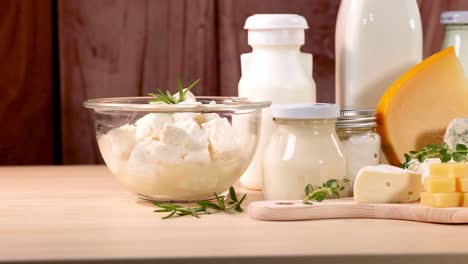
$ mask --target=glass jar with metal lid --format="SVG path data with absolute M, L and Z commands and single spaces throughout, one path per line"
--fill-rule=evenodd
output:
M 315 189 L 330 180 L 335 180 L 342 188 L 339 192 L 340 197 L 350 197 L 351 191 L 347 175 L 347 160 L 336 133 L 336 120 L 340 114 L 339 106 L 332 104 L 304 104 L 279 105 L 272 105 L 273 127 L 273 132 L 263 158 L 263 196 L 265 200 L 304 199 L 304 187 L 310 183 Z M 328 198 L 337 198 L 332 196 Z
M 443 49 L 452 46 L 454 46 L 456 54 L 464 70 L 465 76 L 468 76 L 468 11 L 446 11 L 441 14 L 440 18 L 440 22 L 445 25 L 445 34 L 442 46 Z
M 340 117 L 337 121 L 336 126 L 338 136 L 348 157 L 348 176 L 353 183 L 358 172 L 362 167 L 379 164 L 381 155 L 381 143 L 380 136 L 376 133 L 375 129 L 377 126 L 376 118 L 374 109 L 342 109 Z

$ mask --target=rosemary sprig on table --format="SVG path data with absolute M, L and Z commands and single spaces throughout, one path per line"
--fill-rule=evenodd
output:
M 452 160 L 456 162 L 468 162 L 468 146 L 461 144 L 456 145 L 455 149 L 450 149 L 447 143 L 443 142 L 439 147 L 435 144 L 430 144 L 418 151 L 414 150 L 410 151 L 404 154 L 405 161 L 399 165 L 405 169 L 409 168 L 411 164 L 418 162 L 420 163 L 424 162 L 427 158 L 439 158 L 442 163 L 448 162 Z
M 183 82 L 179 74 L 176 78 L 177 79 L 178 97 L 178 98 L 171 94 L 169 90 L 167 90 L 164 92 L 158 88 L 157 89 L 157 93 L 151 93 L 147 94 L 155 98 L 149 101 L 151 102 L 163 102 L 167 104 L 177 104 L 183 102 L 187 93 L 200 82 L 200 79 L 197 80 L 191 83 L 188 87 L 184 89 Z
M 344 185 L 341 185 L 338 180 L 334 179 L 330 179 L 325 182 L 315 190 L 311 184 L 307 184 L 304 191 L 306 195 L 303 201 L 304 204 L 311 204 L 310 200 L 311 201 L 316 201 L 320 202 L 324 200 L 328 195 L 338 198 L 340 197 L 339 192 L 345 189 L 345 187 L 349 185 L 350 180 L 344 177 L 343 181 Z
M 246 198 L 246 193 L 239 200 L 234 188 L 230 186 L 229 192 L 229 196 L 230 200 L 227 206 L 223 196 L 218 196 L 215 192 L 214 194 L 216 202 L 204 201 L 199 201 L 195 203 L 199 206 L 192 207 L 166 203 L 154 202 L 153 204 L 161 209 L 154 210 L 154 212 L 163 213 L 161 212 L 169 213 L 161 219 L 167 219 L 176 216 L 181 216 L 190 215 L 197 218 L 202 214 L 209 214 L 219 212 L 225 212 L 233 210 L 237 212 L 243 212 L 242 204 Z

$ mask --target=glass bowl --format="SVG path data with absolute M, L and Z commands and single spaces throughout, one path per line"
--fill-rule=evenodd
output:
M 153 97 L 124 97 L 86 100 L 83 105 L 94 110 L 96 135 L 100 151 L 106 164 L 110 170 L 129 191 L 134 193 L 140 198 L 153 201 L 193 201 L 211 199 L 214 193 L 221 194 L 236 182 L 248 167 L 257 147 L 260 130 L 262 108 L 268 107 L 271 103 L 264 100 L 233 97 L 197 97 L 197 103 L 171 105 L 159 103 L 148 103 Z

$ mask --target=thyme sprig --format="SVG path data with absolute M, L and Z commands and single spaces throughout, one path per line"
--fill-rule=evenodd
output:
M 239 200 L 234 187 L 230 187 L 229 191 L 229 195 L 230 201 L 226 204 L 223 196 L 220 196 L 214 192 L 215 202 L 205 201 L 199 201 L 195 203 L 199 206 L 193 207 L 174 204 L 155 202 L 153 204 L 161 209 L 154 210 L 154 212 L 163 213 L 169 213 L 161 219 L 167 219 L 176 216 L 181 216 L 190 215 L 197 218 L 202 214 L 210 214 L 220 212 L 225 212 L 233 210 L 237 212 L 243 212 L 242 204 L 247 197 L 245 193 Z
M 310 184 L 307 184 L 304 190 L 305 192 L 305 197 L 303 201 L 304 204 L 311 204 L 310 200 L 311 201 L 316 201 L 320 202 L 324 200 L 328 195 L 332 197 L 339 198 L 340 196 L 339 192 L 345 189 L 349 184 L 350 180 L 346 178 L 342 179 L 343 184 L 340 184 L 337 179 L 332 179 L 328 180 L 316 189 L 314 191 L 314 187 Z
M 457 144 L 455 149 L 450 149 L 447 143 L 443 142 L 439 147 L 435 144 L 430 144 L 420 150 L 412 150 L 404 154 L 405 161 L 399 165 L 405 169 L 409 168 L 413 164 L 418 162 L 421 163 L 430 158 L 439 158 L 442 163 L 448 162 L 452 160 L 456 162 L 468 162 L 468 146 L 464 144 Z
M 167 89 L 164 93 L 161 89 L 157 88 L 157 93 L 151 93 L 147 94 L 155 98 L 149 101 L 151 102 L 163 102 L 167 104 L 177 104 L 183 102 L 188 92 L 200 82 L 200 79 L 197 80 L 191 83 L 188 87 L 184 89 L 183 81 L 182 80 L 179 74 L 176 78 L 177 80 L 178 98 L 171 94 L 172 93 L 168 90 Z

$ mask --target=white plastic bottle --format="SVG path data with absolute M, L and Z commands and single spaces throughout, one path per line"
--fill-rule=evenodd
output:
M 335 40 L 336 64 L 336 102 L 343 108 L 372 108 L 376 107 L 385 90 L 402 74 L 422 60 L 422 31 L 420 15 L 416 0 L 342 0 L 338 15 Z
M 273 104 L 277 104 L 307 102 L 314 103 L 316 99 L 315 83 L 312 76 L 312 54 L 303 53 L 299 50 L 304 43 L 304 30 L 308 28 L 307 23 L 303 16 L 288 14 L 263 14 L 251 16 L 247 19 L 244 28 L 248 30 L 248 43 L 252 48 L 252 52 L 241 55 L 242 76 L 238 88 L 240 97 L 257 97 L 271 100 Z M 262 190 L 262 166 L 264 150 L 272 132 L 273 121 L 270 108 L 263 111 L 259 146 L 252 162 L 247 170 L 241 178 L 241 184 L 248 189 Z

